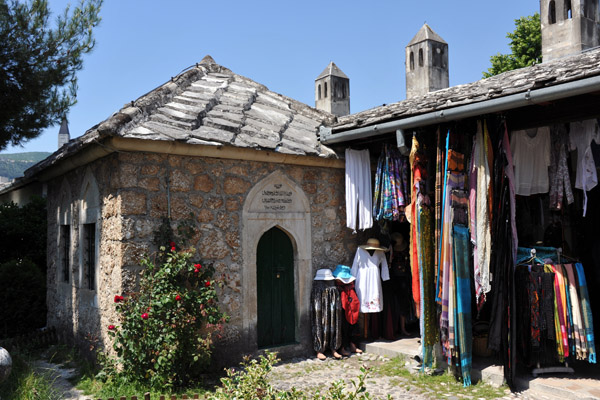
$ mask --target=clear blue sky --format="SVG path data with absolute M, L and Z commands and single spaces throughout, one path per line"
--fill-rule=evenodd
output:
M 239 74 L 265 85 L 271 90 L 314 106 L 314 80 L 330 61 L 334 61 L 350 79 L 351 113 L 357 112 L 383 104 L 405 99 L 404 47 L 426 21 L 449 45 L 450 82 L 451 86 L 480 80 L 492 54 L 509 52 L 506 33 L 514 30 L 514 19 L 539 12 L 539 0 L 508 0 L 498 1 L 476 0 L 437 0 L 403 1 L 399 0 L 347 1 L 310 0 L 288 1 L 121 0 L 106 0 L 101 13 L 102 21 L 96 32 L 97 45 L 93 52 L 84 58 L 84 68 L 79 74 L 78 102 L 68 113 L 71 138 L 77 137 L 118 110 L 124 105 L 160 85 L 209 54 L 220 64 Z M 3 153 L 30 151 L 56 151 L 59 125 L 49 128 L 39 137 L 20 147 L 7 148 Z M 63 0 L 49 0 L 54 13 L 60 12 L 71 1 Z

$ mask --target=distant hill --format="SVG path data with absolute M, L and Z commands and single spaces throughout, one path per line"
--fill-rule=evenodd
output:
M 11 179 L 22 176 L 26 169 L 49 156 L 51 152 L 23 152 L 25 153 L 4 154 L 0 154 L 0 177 L 7 177 Z

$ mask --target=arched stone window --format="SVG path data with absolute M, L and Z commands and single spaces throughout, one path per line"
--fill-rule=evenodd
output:
M 319 83 L 318 88 L 318 99 L 320 100 L 322 97 L 321 89 L 321 85 Z
M 83 181 L 80 198 L 79 245 L 79 283 L 81 288 L 97 291 L 99 242 L 100 202 L 100 197 L 98 187 L 95 179 L 89 168 Z
M 565 19 L 571 19 L 572 17 L 572 10 L 571 1 L 569 0 L 565 0 Z
M 555 24 L 556 22 L 556 10 L 555 1 L 553 0 L 551 0 L 549 4 L 548 18 L 549 24 Z
M 328 86 L 326 81 L 324 84 L 324 98 L 327 98 L 328 92 Z
M 411 71 L 414 70 L 415 66 L 414 53 L 413 51 L 410 52 L 409 61 L 409 67 Z
M 424 60 L 423 49 L 419 49 L 419 60 L 418 60 L 420 68 L 421 66 L 422 68 L 424 64 Z

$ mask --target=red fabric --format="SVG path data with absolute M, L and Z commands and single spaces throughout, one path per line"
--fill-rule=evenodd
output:
M 341 303 L 344 310 L 347 321 L 352 325 L 356 324 L 358 320 L 360 306 L 358 298 L 356 293 L 354 289 L 354 282 L 339 285 L 340 281 L 338 284 L 341 292 Z

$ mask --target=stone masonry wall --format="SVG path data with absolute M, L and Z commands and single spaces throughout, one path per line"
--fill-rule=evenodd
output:
M 117 161 L 114 155 L 94 162 L 84 168 L 77 169 L 48 182 L 48 241 L 47 256 L 48 262 L 47 285 L 48 325 L 56 327 L 68 339 L 73 339 L 85 348 L 89 348 L 88 344 L 109 340 L 105 328 L 110 322 L 114 309 L 113 300 L 110 295 L 120 290 L 120 249 L 121 243 L 119 239 L 120 222 L 118 200 L 112 193 L 117 183 L 116 177 Z M 97 291 L 89 290 L 82 278 L 80 251 L 80 239 L 81 193 L 86 174 L 94 177 L 98 187 L 100 205 L 102 214 L 99 225 L 97 241 L 100 249 L 97 265 Z M 69 201 L 71 210 L 70 229 L 71 244 L 70 249 L 70 265 L 69 282 L 63 282 L 58 244 L 59 227 L 57 218 L 62 197 L 66 192 L 70 192 Z
M 350 264 L 357 244 L 356 238 L 345 226 L 344 189 L 344 169 L 285 165 L 270 163 L 157 154 L 120 152 L 94 162 L 90 167 L 98 183 L 102 207 L 98 309 L 84 312 L 75 306 L 81 289 L 72 284 L 67 297 L 64 290 L 51 290 L 65 285 L 56 283 L 58 252 L 55 244 L 57 239 L 56 210 L 61 182 L 66 179 L 74 196 L 79 196 L 83 170 L 73 171 L 49 183 L 49 238 L 48 257 L 50 265 L 48 287 L 49 323 L 82 338 L 88 335 L 96 337 L 105 344 L 109 344 L 105 328 L 116 321 L 113 297 L 135 287 L 139 278 L 139 259 L 157 249 L 152 245 L 154 234 L 169 211 L 174 229 L 192 213 L 197 234 L 190 242 L 197 249 L 199 260 L 215 264 L 216 277 L 223 277 L 226 285 L 220 290 L 219 297 L 223 310 L 232 317 L 217 348 L 232 347 L 248 352 L 242 327 L 242 270 L 243 266 L 241 236 L 243 224 L 242 209 L 248 193 L 255 184 L 278 169 L 300 186 L 308 198 L 311 206 L 313 277 L 316 269 L 327 267 L 331 268 L 340 263 Z M 72 233 L 74 255 L 78 252 L 76 231 Z M 72 220 L 77 220 L 76 210 Z M 74 262 L 73 273 L 78 266 Z M 225 354 L 217 350 L 217 355 Z

